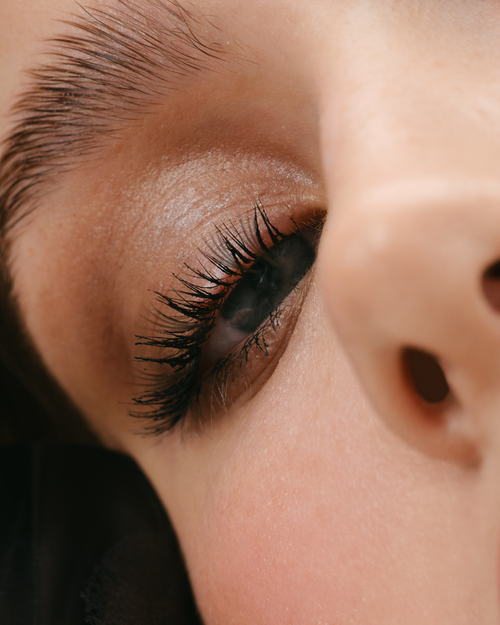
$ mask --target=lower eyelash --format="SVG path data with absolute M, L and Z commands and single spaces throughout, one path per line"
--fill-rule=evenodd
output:
M 282 311 L 278 308 L 270 316 L 257 330 L 248 337 L 241 347 L 234 352 L 225 357 L 218 360 L 211 371 L 209 376 L 210 392 L 212 399 L 217 396 L 219 405 L 225 406 L 227 398 L 227 385 L 235 380 L 236 377 L 239 373 L 245 375 L 246 371 L 245 367 L 248 361 L 250 353 L 253 349 L 257 349 L 263 352 L 268 357 L 269 353 L 266 337 L 270 332 L 278 333 L 279 322 Z
M 173 295 L 166 295 L 156 292 L 157 304 L 152 315 L 156 328 L 155 336 L 137 336 L 136 344 L 169 351 L 165 357 L 136 357 L 136 361 L 169 367 L 170 372 L 166 374 L 155 374 L 145 371 L 143 376 L 149 379 L 153 388 L 133 400 L 136 406 L 147 407 L 144 411 L 130 413 L 132 417 L 149 420 L 149 424 L 144 428 L 146 435 L 161 435 L 183 423 L 190 408 L 199 405 L 200 394 L 205 385 L 209 385 L 212 400 L 217 393 L 221 405 L 225 401 L 228 386 L 238 373 L 244 370 L 251 350 L 257 348 L 268 354 L 266 335 L 271 330 L 276 332 L 279 324 L 279 311 L 274 311 L 265 323 L 249 336 L 241 347 L 216 362 L 208 375 L 204 377 L 201 368 L 202 350 L 215 324 L 219 312 L 228 294 L 249 265 L 287 236 L 272 225 L 260 201 L 256 202 L 252 218 L 246 223 L 241 220 L 237 228 L 232 222 L 218 228 L 210 241 L 206 243 L 208 251 L 201 251 L 202 257 L 212 269 L 201 263 L 199 268 L 186 267 L 186 277 L 174 276 L 179 285 Z M 272 246 L 267 246 L 263 236 L 270 239 Z

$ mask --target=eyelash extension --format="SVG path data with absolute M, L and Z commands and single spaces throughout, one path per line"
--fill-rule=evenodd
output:
M 243 345 L 235 351 L 217 361 L 208 375 L 204 377 L 201 368 L 202 351 L 216 322 L 218 314 L 231 290 L 249 267 L 274 246 L 288 236 L 279 231 L 270 221 L 259 199 L 254 208 L 253 217 L 246 223 L 241 219 L 237 228 L 232 221 L 216 228 L 214 236 L 206 242 L 207 250 L 201 252 L 204 260 L 197 269 L 186 265 L 186 278 L 173 274 L 179 286 L 171 296 L 156 292 L 157 304 L 151 317 L 158 328 L 154 336 L 136 336 L 138 346 L 146 346 L 170 351 L 165 357 L 136 357 L 135 361 L 165 366 L 172 371 L 166 375 L 148 374 L 152 379 L 152 389 L 133 400 L 135 405 L 150 408 L 143 412 L 130 412 L 132 417 L 151 421 L 145 429 L 147 435 L 162 435 L 183 423 L 190 408 L 197 405 L 204 385 L 209 382 L 212 392 L 216 388 L 223 402 L 226 395 L 227 384 L 234 379 L 236 373 L 248 360 L 250 350 L 255 347 L 269 355 L 265 336 L 270 329 L 276 331 L 279 324 L 279 311 L 274 311 L 265 323 L 249 336 Z M 270 245 L 266 244 L 264 237 L 269 237 Z M 298 225 L 292 220 L 296 233 Z

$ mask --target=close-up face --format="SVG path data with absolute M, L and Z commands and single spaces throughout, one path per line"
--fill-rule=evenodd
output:
M 72 0 L 1 0 L 0 11 L 0 131 L 3 144 L 0 179 L 4 261 L 12 287 L 12 302 L 35 351 L 102 444 L 134 458 L 152 483 L 176 530 L 203 623 L 207 625 L 418 625 L 496 625 L 500 624 L 500 5 L 492 0 L 178 0 L 92 0 L 81 6 Z

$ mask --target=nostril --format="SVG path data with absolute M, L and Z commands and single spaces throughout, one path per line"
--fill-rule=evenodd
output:
M 484 273 L 482 282 L 483 292 L 487 300 L 494 309 L 498 312 L 500 312 L 500 260 L 488 267 Z
M 416 392 L 426 403 L 435 405 L 443 402 L 450 396 L 450 389 L 444 372 L 438 361 L 433 355 L 417 349 L 411 348 L 405 348 L 402 353 L 403 366 L 411 384 Z

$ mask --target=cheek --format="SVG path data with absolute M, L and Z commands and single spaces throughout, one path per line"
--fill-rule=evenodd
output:
M 386 487 L 369 478 L 370 458 L 363 458 L 361 466 L 353 467 L 348 455 L 357 453 L 348 437 L 331 438 L 331 449 L 321 449 L 319 437 L 308 432 L 284 433 L 277 441 L 272 435 L 262 442 L 271 448 L 266 451 L 249 449 L 237 466 L 231 466 L 204 512 L 204 522 L 198 529 L 191 569 L 194 573 L 194 583 L 207 623 L 330 623 L 333 617 L 352 615 L 364 594 L 370 592 L 370 560 L 376 559 L 374 545 L 388 545 L 389 533 L 394 530 L 390 507 L 380 511 Z M 378 511 L 374 499 L 379 501 Z
M 306 306 L 300 325 L 270 381 L 247 406 L 216 423 L 199 437 L 171 440 L 146 454 L 134 453 L 153 482 L 170 513 L 182 545 L 200 609 L 207 625 L 278 623 L 332 623 L 332 617 L 355 606 L 366 576 L 366 559 L 380 541 L 387 542 L 389 510 L 377 510 L 376 500 L 395 484 L 384 485 L 384 474 L 392 470 L 377 458 L 379 445 L 387 443 L 378 421 L 365 407 L 365 402 L 332 337 L 315 311 Z M 373 532 L 374 515 L 379 517 L 380 536 Z M 324 353 L 316 347 L 328 344 Z M 373 471 L 378 463 L 381 472 Z
M 290 621 L 304 623 L 333 617 L 332 604 L 337 615 L 342 611 L 342 602 L 352 605 L 351 588 L 346 582 L 358 566 L 349 554 L 353 546 L 346 539 L 347 525 L 356 526 L 357 550 L 361 553 L 364 520 L 354 513 L 356 505 L 339 466 L 325 463 L 324 458 L 304 457 L 297 445 L 291 443 L 289 447 L 273 451 L 271 460 L 256 454 L 245 458 L 245 468 L 233 470 L 213 506 L 208 508 L 193 561 L 194 583 L 207 623 L 284 623 Z M 328 476 L 334 474 L 336 482 L 334 490 Z M 350 515 L 344 514 L 350 508 Z
M 432 484 L 431 473 L 426 474 L 414 459 L 399 457 L 395 448 L 386 447 L 375 427 L 361 427 L 361 415 L 350 415 L 352 431 L 336 434 L 321 427 L 311 434 L 307 431 L 283 432 L 278 440 L 272 431 L 262 438 L 260 447 L 239 448 L 239 463 L 229 463 L 213 482 L 208 482 L 202 506 L 178 528 L 199 604 L 207 625 L 277 623 L 317 624 L 378 623 L 422 623 L 428 610 L 434 617 L 429 623 L 454 622 L 447 611 L 457 591 L 467 596 L 465 603 L 477 603 L 478 597 L 471 588 L 466 562 L 474 561 L 470 539 L 463 550 L 463 522 L 468 516 L 458 501 Z
M 485 591 L 490 585 L 484 579 L 485 552 L 492 547 L 477 539 L 487 534 L 477 511 L 485 507 L 472 482 L 455 469 L 420 455 L 397 439 L 369 408 L 339 348 L 321 319 L 306 308 L 301 323 L 270 380 L 248 405 L 212 424 L 201 436 L 174 436 L 147 452 L 137 440 L 131 450 L 149 476 L 169 512 L 180 539 L 198 603 L 206 625 L 311 624 L 337 625 L 378 623 L 410 625 L 477 622 L 475 616 L 485 613 Z

